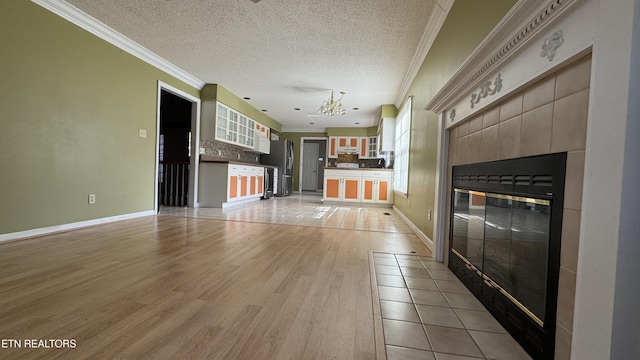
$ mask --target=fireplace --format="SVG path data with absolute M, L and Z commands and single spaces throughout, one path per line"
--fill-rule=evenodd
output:
M 554 355 L 557 297 L 562 225 L 564 181 L 566 166 L 566 153 L 554 154 L 465 165 L 454 166 L 452 172 L 451 214 L 449 250 L 449 267 L 534 359 L 552 359 Z

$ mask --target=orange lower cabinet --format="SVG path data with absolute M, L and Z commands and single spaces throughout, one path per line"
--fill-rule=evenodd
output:
M 382 202 L 388 202 L 390 198 L 389 194 L 390 194 L 389 180 L 379 180 L 378 183 L 378 200 Z
M 331 178 L 333 179 L 326 179 L 325 184 L 325 198 L 328 199 L 335 199 L 335 200 L 339 199 L 340 195 L 339 196 L 340 192 L 339 190 L 340 188 L 340 184 L 341 180 L 339 179 L 335 179 Z
M 230 175 L 229 178 L 229 193 L 228 195 L 229 199 L 234 199 L 238 197 L 238 176 L 236 175 Z
M 325 169 L 325 182 L 324 199 L 329 200 L 351 202 L 393 204 L 392 187 L 393 172 L 381 170 L 343 170 Z
M 373 195 L 374 185 L 374 181 L 372 180 L 366 179 L 364 180 L 363 181 L 363 201 L 373 201 L 374 199 Z
M 392 172 L 374 171 L 363 171 L 363 175 L 362 182 L 363 186 L 362 193 L 362 202 L 386 204 L 392 204 L 393 200 L 391 190 L 392 192 L 392 186 L 391 186 L 393 174 Z
M 243 175 L 241 176 L 240 187 L 240 196 L 242 197 L 246 197 L 247 195 L 248 176 L 247 175 Z
M 250 179 L 249 189 L 249 193 L 250 195 L 254 195 L 256 194 L 256 190 L 257 180 L 256 176 L 251 176 Z
M 261 195 L 265 195 L 263 194 L 264 188 L 264 176 L 258 176 L 257 179 L 258 182 L 257 186 L 257 193 Z
M 344 182 L 344 199 L 347 200 L 358 200 L 359 196 L 358 196 L 360 180 L 358 179 L 345 179 Z

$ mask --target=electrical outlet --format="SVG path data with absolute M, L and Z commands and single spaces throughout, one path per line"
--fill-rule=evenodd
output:
M 222 154 L 221 150 L 218 150 L 218 156 L 221 157 L 222 155 Z
M 89 194 L 88 197 L 88 204 L 95 204 L 96 200 L 96 195 L 94 194 Z
M 147 136 L 147 134 L 146 129 L 139 129 L 139 137 L 142 138 L 146 138 Z
M 241 157 L 241 156 L 238 152 L 237 156 L 239 160 Z
M 428 212 L 428 221 L 431 221 L 432 216 L 431 213 L 431 209 L 429 209 Z

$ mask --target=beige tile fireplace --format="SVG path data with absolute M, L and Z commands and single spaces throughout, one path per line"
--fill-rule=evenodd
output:
M 580 225 L 588 108 L 591 67 L 591 55 L 589 54 L 568 64 L 551 74 L 534 81 L 523 90 L 496 105 L 449 129 L 448 168 L 447 183 L 451 184 L 451 166 L 561 152 L 567 152 L 567 166 L 565 184 L 560 271 L 559 275 L 555 359 L 570 359 L 577 267 L 578 245 Z M 450 219 L 445 220 L 445 249 L 449 248 L 448 240 Z M 446 214 L 450 214 L 451 190 L 449 186 Z M 448 260 L 448 252 L 445 252 L 445 264 Z

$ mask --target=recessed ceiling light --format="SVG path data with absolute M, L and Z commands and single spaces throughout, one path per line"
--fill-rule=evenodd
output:
M 251 100 L 251 98 L 249 97 L 243 97 L 244 100 Z
M 357 107 L 355 107 L 351 109 L 355 110 L 359 110 L 359 108 Z
M 267 110 L 265 109 L 260 110 L 263 112 L 267 112 Z
M 357 122 L 354 124 L 358 125 L 361 123 Z
M 294 108 L 294 110 L 298 111 L 302 109 L 299 108 Z
M 308 123 L 312 125 L 316 123 L 313 122 Z

